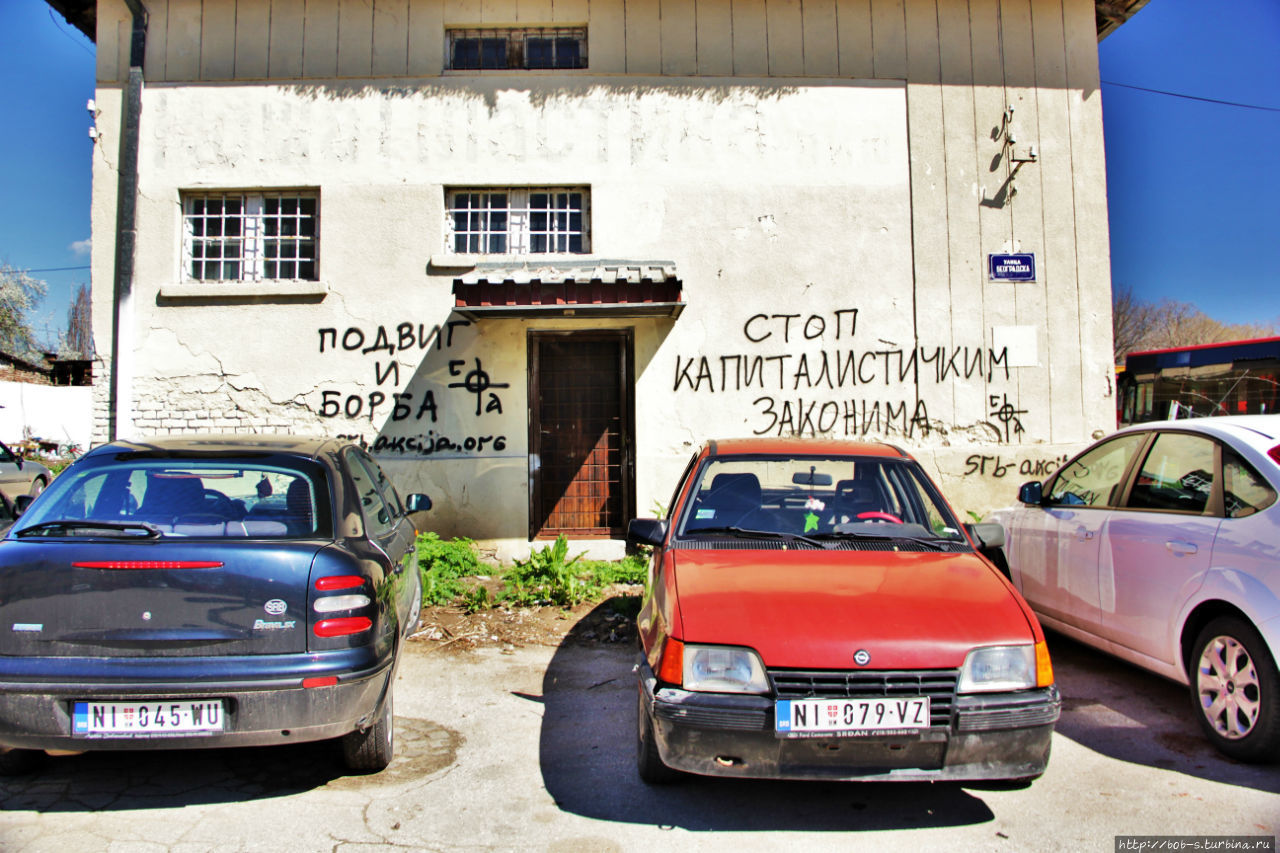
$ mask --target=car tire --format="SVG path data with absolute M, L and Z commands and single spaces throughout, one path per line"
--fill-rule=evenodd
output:
M 1280 761 L 1280 674 L 1264 641 L 1250 623 L 1238 617 L 1218 617 L 1204 627 L 1197 637 L 1190 660 L 1189 675 L 1191 700 L 1199 722 L 1207 737 L 1219 751 L 1238 760 L 1251 763 L 1268 763 Z
M 47 480 L 42 476 L 34 478 L 29 491 L 29 495 L 34 498 L 35 497 L 42 493 L 47 486 Z
M 45 753 L 38 750 L 13 748 L 0 751 L 0 776 L 13 776 L 25 774 L 34 770 L 45 757 Z
M 361 773 L 372 773 L 381 771 L 390 764 L 394 754 L 394 718 L 392 693 L 389 688 L 383 703 L 382 711 L 377 721 L 364 730 L 356 730 L 342 737 L 341 742 L 345 766 L 351 771 Z
M 420 577 L 415 580 L 416 586 L 416 593 L 414 597 L 409 616 L 409 623 L 405 631 L 405 637 L 409 636 L 419 629 L 421 622 L 421 617 L 423 606 L 423 589 Z
M 638 691 L 637 714 L 637 766 L 638 774 L 642 781 L 650 785 L 665 785 L 679 780 L 684 775 L 668 766 L 662 761 L 655 740 L 652 722 L 647 711 L 643 688 Z

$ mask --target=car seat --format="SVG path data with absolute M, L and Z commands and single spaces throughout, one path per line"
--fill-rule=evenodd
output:
M 748 513 L 761 509 L 762 492 L 758 477 L 751 473 L 723 473 L 715 476 L 707 493 L 702 495 L 695 506 L 694 518 L 690 522 L 689 529 L 710 527 L 733 526 Z

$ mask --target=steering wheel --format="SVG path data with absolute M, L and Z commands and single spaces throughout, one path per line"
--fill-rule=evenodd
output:
M 870 511 L 857 514 L 856 518 L 860 520 L 876 520 L 889 522 L 899 524 L 903 523 L 902 519 L 889 513 L 880 511 Z

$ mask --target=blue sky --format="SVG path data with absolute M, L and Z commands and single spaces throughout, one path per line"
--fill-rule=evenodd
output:
M 1099 45 L 1106 136 L 1113 283 L 1131 286 L 1143 299 L 1191 302 L 1222 323 L 1280 323 L 1280 1 L 1238 0 L 1223 4 L 1194 0 L 1152 0 L 1138 15 Z M 0 139 L 0 260 L 28 270 L 48 283 L 50 292 L 36 313 L 36 332 L 52 344 L 65 326 L 68 303 L 78 285 L 89 281 L 87 252 L 92 148 L 86 103 L 94 94 L 94 46 L 40 0 L 0 0 L 0 115 L 6 117 Z
M 1275 0 L 1234 0 L 1224 3 L 1201 0 L 1151 0 L 1144 9 L 1099 45 L 1107 154 L 1112 279 L 1115 286 L 1128 285 L 1145 299 L 1190 302 L 1221 323 L 1280 324 L 1280 3 Z M 1126 85 L 1175 93 L 1181 97 L 1131 89 Z

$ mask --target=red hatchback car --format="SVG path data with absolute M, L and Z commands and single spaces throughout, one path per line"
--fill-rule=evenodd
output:
M 655 547 L 647 591 L 638 619 L 642 649 L 638 669 L 637 770 L 647 783 L 667 782 L 685 773 L 736 777 L 847 780 L 1030 780 L 1044 773 L 1061 704 L 1040 625 L 1017 591 L 974 546 L 999 547 L 1002 531 L 983 525 L 962 526 L 920 466 L 904 452 L 888 445 L 800 439 L 711 441 L 691 460 L 673 496 L 667 520 L 637 519 L 628 527 L 631 541 Z

